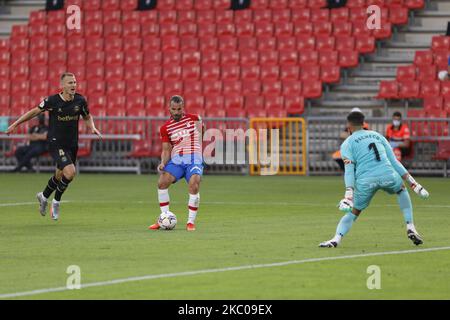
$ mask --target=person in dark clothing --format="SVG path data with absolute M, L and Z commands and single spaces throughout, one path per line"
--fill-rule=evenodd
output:
M 231 0 L 231 5 L 230 9 L 235 10 L 239 10 L 248 9 L 250 6 L 250 1 L 252 0 Z
M 157 0 L 138 0 L 138 5 L 137 10 L 152 10 L 156 8 L 157 4 Z
M 64 0 L 47 0 L 46 3 L 46 11 L 59 10 L 60 10 L 64 8 Z
M 345 7 L 347 2 L 347 0 L 327 0 L 327 8 L 333 9 L 334 8 L 338 8 Z
M 17 172 L 21 171 L 23 167 L 27 167 L 28 171 L 32 171 L 33 169 L 31 162 L 32 158 L 39 156 L 47 151 L 47 136 L 48 128 L 45 123 L 45 117 L 42 113 L 38 118 L 39 122 L 38 125 L 31 127 L 28 132 L 29 144 L 21 147 L 17 148 L 15 155 L 18 165 L 14 168 L 13 172 Z

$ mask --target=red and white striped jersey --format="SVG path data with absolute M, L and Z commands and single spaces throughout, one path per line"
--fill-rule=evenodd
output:
M 160 134 L 162 142 L 169 142 L 172 146 L 172 157 L 176 155 L 197 154 L 202 154 L 202 137 L 199 128 L 202 128 L 200 116 L 191 114 L 184 114 L 182 118 L 178 121 L 176 121 L 172 118 L 163 125 L 160 130 Z

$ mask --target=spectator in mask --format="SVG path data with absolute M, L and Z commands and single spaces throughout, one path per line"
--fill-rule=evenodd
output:
M 386 134 L 386 138 L 390 143 L 396 156 L 397 160 L 401 161 L 403 157 L 404 157 L 410 154 L 411 150 L 410 131 L 406 123 L 402 123 L 402 115 L 400 112 L 396 112 L 393 114 L 392 123 L 387 127 Z

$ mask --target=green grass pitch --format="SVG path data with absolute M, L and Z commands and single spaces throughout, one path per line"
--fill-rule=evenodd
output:
M 39 216 L 35 194 L 43 189 L 50 175 L 2 174 L 0 178 L 0 295 L 66 286 L 68 265 L 78 265 L 81 270 L 81 284 L 85 284 L 143 276 L 176 274 L 172 276 L 54 292 L 18 297 L 22 299 L 450 299 L 450 250 L 431 251 L 337 259 L 333 257 L 450 247 L 450 180 L 437 178 L 417 179 L 431 192 L 431 198 L 425 202 L 412 193 L 415 222 L 426 243 L 416 248 L 407 238 L 402 216 L 394 196 L 379 192 L 368 209 L 363 213 L 339 247 L 334 249 L 317 248 L 318 243 L 331 238 L 342 215 L 335 206 L 344 194 L 343 180 L 339 177 L 277 177 L 205 176 L 201 186 L 201 200 L 195 233 L 184 230 L 187 217 L 187 188 L 184 180 L 171 187 L 171 210 L 178 216 L 178 225 L 174 231 L 151 231 L 146 229 L 159 214 L 156 192 L 157 176 L 82 174 L 71 184 L 63 199 L 60 222 Z M 327 257 L 332 259 L 278 266 L 186 275 L 177 274 L 183 272 L 266 264 Z M 376 264 L 381 269 L 381 289 L 368 290 L 367 284 L 367 267 Z

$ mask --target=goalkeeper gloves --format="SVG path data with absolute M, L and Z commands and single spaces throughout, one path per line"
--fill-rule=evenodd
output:
M 423 199 L 427 199 L 429 196 L 429 192 L 418 183 L 415 180 L 412 176 L 408 174 L 406 178 L 406 179 L 410 185 L 411 189 Z
M 344 199 L 341 200 L 338 207 L 340 208 L 338 209 L 344 212 L 351 212 L 353 208 L 353 189 L 351 188 L 347 188 L 345 194 Z

